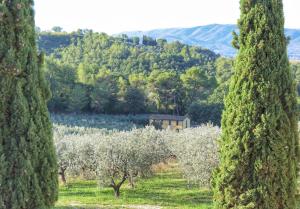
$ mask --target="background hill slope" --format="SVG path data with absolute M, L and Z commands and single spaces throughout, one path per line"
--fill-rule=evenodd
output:
M 211 25 L 201 26 L 189 28 L 177 28 L 163 29 L 159 29 L 148 31 L 138 31 L 124 32 L 120 34 L 125 34 L 131 37 L 138 36 L 136 37 L 141 37 L 144 35 L 149 36 L 153 38 L 157 38 L 166 39 L 169 41 L 179 41 L 186 44 L 200 46 L 211 50 L 224 56 L 232 57 L 236 54 L 236 50 L 231 46 L 232 36 L 232 31 L 238 31 L 237 26 L 235 25 L 225 25 L 215 24 Z M 289 50 L 289 57 L 292 59 L 300 60 L 300 29 L 286 29 L 286 35 L 290 37 L 291 39 L 288 50 Z

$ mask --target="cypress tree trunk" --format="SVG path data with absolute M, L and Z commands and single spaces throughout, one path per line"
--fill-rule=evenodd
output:
M 291 76 L 287 54 L 287 40 L 284 34 L 284 20 L 282 0 L 241 0 L 241 16 L 239 22 L 240 35 L 235 37 L 234 45 L 240 49 L 235 64 L 235 74 L 232 79 L 229 93 L 225 101 L 225 108 L 222 121 L 222 134 L 220 142 L 221 165 L 215 174 L 213 182 L 215 203 L 215 208 L 220 209 L 234 208 L 239 209 L 245 208 L 266 209 L 295 209 L 295 196 L 297 184 L 297 162 L 299 158 L 297 126 L 297 110 L 295 89 Z
M 1 208 L 10 209 L 40 209 L 49 208 L 53 205 L 57 198 L 57 192 L 58 180 L 56 159 L 52 136 L 52 128 L 46 105 L 46 101 L 50 94 L 41 69 L 43 61 L 43 57 L 37 55 L 33 6 L 33 0 L 0 0 L 0 113 L 0 204 Z

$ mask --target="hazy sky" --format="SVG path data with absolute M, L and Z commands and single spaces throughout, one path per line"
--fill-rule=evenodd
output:
M 235 23 L 239 15 L 239 0 L 35 0 L 36 20 L 36 24 L 44 30 L 50 29 L 54 26 L 61 26 L 67 31 L 71 31 L 83 28 L 93 29 L 94 31 L 103 32 L 110 34 L 126 31 L 137 30 L 147 30 L 159 28 L 182 27 L 188 27 L 197 26 L 215 23 L 230 24 Z M 283 0 L 285 9 L 286 23 L 286 27 L 291 28 L 300 28 L 300 0 Z

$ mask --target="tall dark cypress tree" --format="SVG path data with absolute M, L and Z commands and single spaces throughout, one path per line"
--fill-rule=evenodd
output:
M 43 57 L 37 55 L 34 17 L 33 4 L 33 0 L 0 0 L 0 114 L 0 208 L 11 209 L 44 209 L 49 208 L 53 205 L 57 198 L 57 188 L 58 184 L 57 175 L 57 167 L 55 153 L 52 136 L 52 128 L 48 112 L 46 105 L 46 101 L 50 94 L 43 75 L 42 69 Z
M 235 73 L 232 79 L 229 93 L 225 101 L 225 108 L 222 121 L 222 135 L 220 141 L 221 164 L 214 177 L 213 183 L 215 195 L 215 209 L 227 209 L 231 208 L 242 209 L 295 209 L 295 201 L 297 170 L 297 162 L 299 158 L 297 124 L 296 93 L 291 75 L 287 53 L 287 45 L 288 41 L 284 34 L 284 17 L 282 0 L 240 0 L 241 16 L 238 22 L 240 33 L 234 40 L 234 44 L 239 50 L 235 65 Z

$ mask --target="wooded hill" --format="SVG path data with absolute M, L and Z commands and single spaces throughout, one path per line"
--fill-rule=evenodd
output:
M 79 30 L 73 33 L 54 32 L 40 33 L 39 40 L 40 51 L 46 51 L 46 76 L 50 84 L 52 92 L 52 98 L 49 103 L 50 110 L 57 112 L 81 112 L 115 114 L 158 113 L 181 114 L 189 113 L 193 119 L 202 122 L 212 121 L 219 124 L 223 103 L 223 98 L 227 91 L 230 78 L 233 72 L 233 60 L 221 57 L 210 50 L 195 46 L 191 46 L 177 42 L 168 43 L 165 39 L 155 39 L 145 36 L 141 38 L 135 37 L 130 38 L 125 35 L 117 37 L 109 36 L 103 33 L 97 33 L 87 30 Z M 293 64 L 293 70 L 296 78 L 300 77 L 299 64 Z

